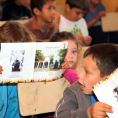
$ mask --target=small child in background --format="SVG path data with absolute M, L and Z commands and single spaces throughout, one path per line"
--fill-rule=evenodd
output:
M 30 7 L 33 14 L 33 18 L 29 20 L 29 21 L 25 23 L 25 27 L 26 25 L 29 29 L 29 30 L 33 32 L 33 33 L 36 37 L 37 41 L 49 41 L 50 37 L 56 32 L 58 31 L 59 24 L 59 20 L 60 16 L 56 11 L 55 13 L 55 0 L 31 0 Z
M 78 81 L 73 84 L 69 87 L 66 88 L 64 92 L 63 97 L 59 102 L 56 109 L 55 118 L 104 118 L 108 115 L 105 113 L 113 113 L 112 106 L 109 105 L 105 103 L 99 102 L 94 94 L 92 90 L 93 85 L 94 85 L 103 80 L 107 80 L 106 79 L 114 70 L 118 68 L 118 62 L 117 64 L 118 56 L 118 46 L 114 44 L 107 44 L 103 43 L 105 44 L 97 44 L 89 47 L 84 53 L 82 63 L 83 68 L 82 69 L 79 73 L 78 76 L 79 77 Z
M 57 33 L 53 36 L 52 37 L 50 40 L 52 42 L 66 42 L 67 40 L 68 44 L 67 53 L 66 52 L 65 60 L 69 63 L 69 67 L 70 69 L 63 69 L 63 73 L 65 78 L 71 83 L 69 84 L 73 84 L 75 81 L 79 80 L 78 79 L 76 71 L 71 69 L 74 65 L 75 64 L 77 60 L 78 54 L 81 48 L 81 46 L 76 37 L 70 32 L 59 32 Z M 63 64 L 62 66 L 64 66 Z
M 106 10 L 104 6 L 101 2 L 103 1 L 101 0 L 88 0 L 90 1 L 89 4 L 89 9 L 85 15 L 84 17 L 86 22 L 87 22 L 87 24 L 90 36 L 92 37 L 92 40 L 91 45 L 93 45 L 99 43 L 114 43 L 118 44 L 118 41 L 117 32 L 103 32 L 102 28 L 101 19 L 103 17 L 106 15 Z
M 8 83 L 9 84 L 0 84 L 0 118 L 19 118 L 24 117 L 20 115 L 19 110 L 18 100 L 17 89 L 17 82 L 16 84 L 12 84 Z M 9 21 L 5 23 L 5 24 L 0 27 L 0 42 L 6 43 L 21 42 L 35 42 L 35 37 L 23 24 L 13 21 Z M 2 67 L 0 65 L 0 71 L 2 71 Z
M 84 15 L 89 8 L 89 1 L 87 0 L 66 0 L 65 11 L 65 12 L 63 16 L 61 14 L 59 28 L 59 32 L 65 31 L 73 33 L 81 43 L 85 46 L 91 45 L 90 44 L 92 39 L 91 38 L 88 33 L 87 25 L 84 19 L 83 18 Z

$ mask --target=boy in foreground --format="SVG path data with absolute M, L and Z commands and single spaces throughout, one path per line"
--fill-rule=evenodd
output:
M 92 86 L 101 81 L 102 80 L 106 79 L 108 75 L 110 75 L 118 66 L 117 59 L 118 61 L 118 46 L 117 46 L 114 44 L 97 44 L 88 48 L 84 53 L 82 63 L 83 67 L 78 76 L 79 76 L 79 80 L 73 84 L 69 87 L 68 86 L 64 92 L 63 97 L 58 104 L 56 109 L 55 118 L 104 118 L 107 116 L 106 112 L 111 113 L 113 113 L 112 106 L 109 105 L 98 101 L 97 100 L 93 92 L 92 91 Z

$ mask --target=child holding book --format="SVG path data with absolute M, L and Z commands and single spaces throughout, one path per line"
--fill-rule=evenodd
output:
M 68 69 L 63 69 L 63 73 L 65 78 L 71 83 L 69 84 L 73 84 L 75 81 L 79 80 L 78 79 L 76 71 L 71 69 L 73 67 L 77 60 L 78 54 L 81 48 L 81 46 L 76 37 L 70 32 L 59 32 L 57 33 L 52 37 L 50 41 L 53 42 L 63 42 L 67 41 L 68 42 L 68 46 L 66 56 L 65 55 L 66 64 L 65 62 L 63 66 L 62 64 L 62 67 L 68 64 L 67 63 L 69 64 L 69 69 L 67 68 Z
M 22 117 L 19 112 L 18 98 L 17 91 L 17 84 L 13 84 L 7 83 L 9 84 L 0 84 L 0 118 L 20 118 Z M 0 42 L 8 43 L 19 42 L 35 42 L 34 38 L 36 37 L 24 26 L 24 25 L 14 21 L 9 21 L 5 23 L 5 24 L 0 27 Z M 0 65 L 0 71 L 2 74 L 1 70 L 2 72 L 2 68 Z
M 79 118 L 105 118 L 107 114 L 105 113 L 113 113 L 112 106 L 108 105 L 108 104 L 97 101 L 92 91 L 92 86 L 101 81 L 106 79 L 108 75 L 110 75 L 118 66 L 117 59 L 118 61 L 118 46 L 114 44 L 108 44 L 97 44 L 90 47 L 86 50 L 83 56 L 82 65 L 83 67 L 78 76 L 79 77 L 78 81 L 69 87 L 68 86 L 64 92 L 63 98 L 58 103 L 55 115 L 55 118 Z

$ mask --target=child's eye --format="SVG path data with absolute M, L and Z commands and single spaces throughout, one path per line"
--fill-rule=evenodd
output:
M 89 72 L 86 70 L 85 71 L 88 75 Z
M 49 10 L 51 10 L 51 7 L 48 7 Z
M 78 51 L 72 51 L 72 53 L 76 53 Z

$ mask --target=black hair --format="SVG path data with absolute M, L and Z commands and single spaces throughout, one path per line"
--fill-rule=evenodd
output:
M 89 1 L 87 0 L 66 0 L 66 5 L 67 3 L 70 7 L 71 8 L 78 8 L 82 10 L 87 11 L 89 8 Z
M 106 43 L 108 44 L 102 43 L 104 44 L 97 44 L 93 45 L 87 49 L 84 53 L 83 58 L 88 57 L 86 56 L 92 55 L 93 60 L 95 61 L 97 66 L 100 71 L 100 76 L 102 77 L 110 75 L 117 67 L 118 69 L 118 46 L 114 44 L 112 44 Z
M 33 14 L 34 15 L 35 15 L 33 11 L 35 7 L 36 8 L 39 9 L 41 12 L 43 7 L 49 0 L 31 0 L 30 5 L 31 10 Z M 51 0 L 54 1 L 56 0 Z

